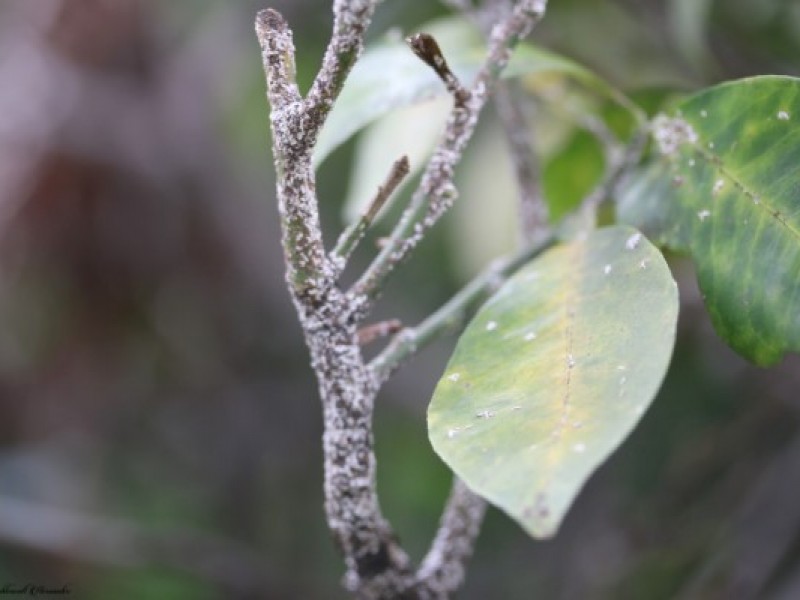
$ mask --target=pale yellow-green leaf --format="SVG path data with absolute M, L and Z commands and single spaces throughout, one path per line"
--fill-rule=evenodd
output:
M 678 306 L 677 289 L 663 256 L 635 229 L 616 227 L 594 231 L 585 238 L 555 247 L 520 270 L 482 307 L 461 337 L 446 370 L 435 391 L 428 413 L 429 436 L 436 452 L 470 488 L 515 518 L 532 536 L 545 537 L 553 535 L 585 481 L 632 430 L 656 394 L 667 369 L 674 344 Z

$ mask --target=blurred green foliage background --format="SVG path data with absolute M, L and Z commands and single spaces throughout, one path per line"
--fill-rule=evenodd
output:
M 75 599 L 340 598 L 341 565 L 328 537 L 322 512 L 320 418 L 316 387 L 283 282 L 263 76 L 251 22 L 260 4 L 249 0 L 3 0 L 0 14 L 0 585 L 68 586 Z M 715 338 L 687 263 L 676 257 L 672 263 L 683 294 L 679 344 L 664 388 L 637 430 L 587 486 L 555 540 L 535 543 L 500 512 L 490 511 L 461 598 L 555 599 L 800 598 L 800 502 L 800 442 L 798 436 L 800 361 L 792 356 L 771 371 L 752 368 Z M 760 73 L 800 74 L 800 4 L 789 0 L 554 0 L 534 41 L 576 59 L 633 95 L 687 91 L 722 80 Z M 424 408 L 453 343 L 447 339 L 416 358 L 386 387 L 377 407 L 376 436 L 382 506 L 414 557 L 420 558 L 431 538 L 450 478 L 431 450 L 425 433 Z M 416 322 L 442 302 L 510 236 L 503 225 L 485 220 L 493 205 L 514 200 L 485 193 L 446 219 L 390 284 L 377 315 Z M 329 3 L 323 0 L 275 1 L 294 29 L 301 86 L 305 90 L 318 65 L 330 25 Z M 318 183 L 328 240 L 338 233 L 354 144 L 347 144 L 324 163 Z M 379 6 L 369 40 L 397 27 L 404 34 L 446 11 L 436 2 L 387 0 Z M 576 166 L 551 170 L 545 189 L 574 194 L 583 170 L 596 169 L 593 149 L 568 147 Z M 471 143 L 474 154 L 494 143 L 489 127 Z M 478 156 L 507 171 L 507 156 L 495 151 Z M 363 266 L 375 249 L 367 243 L 354 262 Z M 469 183 L 470 189 L 500 190 L 491 181 Z

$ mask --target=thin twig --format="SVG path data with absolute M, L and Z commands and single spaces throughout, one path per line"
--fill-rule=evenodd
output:
M 512 49 L 544 15 L 546 0 L 521 0 L 507 19 L 495 27 L 490 38 L 488 56 L 471 89 L 469 100 L 462 104 L 455 102 L 447 123 L 444 139 L 440 142 L 424 173 L 419 187 L 413 196 L 410 205 L 393 231 L 389 243 L 372 262 L 353 288 L 354 293 L 365 296 L 370 300 L 377 296 L 386 278 L 397 264 L 405 260 L 427 230 L 434 225 L 455 200 L 457 193 L 453 180 L 455 166 L 460 160 L 467 143 L 474 132 L 479 114 L 488 99 L 491 88 L 508 62 Z
M 510 260 L 496 263 L 467 285 L 446 304 L 418 326 L 399 335 L 372 364 L 378 378 L 385 378 L 409 356 L 444 333 L 462 326 L 476 305 L 502 283 L 503 279 L 549 244 L 550 240 L 544 241 L 545 229 L 541 226 L 546 218 L 544 207 L 538 188 L 538 172 L 536 160 L 531 148 L 529 134 L 524 117 L 503 83 L 496 82 L 495 99 L 499 99 L 498 110 L 507 132 L 519 184 L 523 250 Z M 463 582 L 467 562 L 471 555 L 485 514 L 486 501 L 468 489 L 460 479 L 454 478 L 450 496 L 446 505 L 433 543 L 416 574 L 417 580 L 416 590 L 420 597 L 446 598 L 450 596 Z M 445 4 L 461 10 L 485 29 L 494 19 L 487 18 L 498 7 L 490 6 L 479 12 L 469 1 L 445 0 Z
M 394 162 L 384 182 L 379 188 L 376 194 L 361 217 L 345 229 L 340 236 L 332 252 L 332 260 L 338 262 L 339 269 L 343 270 L 344 266 L 354 250 L 363 238 L 367 230 L 381 209 L 410 171 L 410 165 L 407 155 Z
M 308 116 L 305 133 L 309 140 L 315 142 L 318 134 L 343 86 L 347 76 L 363 50 L 363 36 L 371 21 L 378 0 L 334 0 L 333 7 L 334 21 L 332 35 L 326 49 L 321 67 L 310 89 L 305 101 L 305 109 Z
M 620 141 L 617 137 L 611 130 L 602 118 L 588 113 L 581 113 L 573 116 L 577 119 L 579 126 L 594 136 L 603 148 L 605 155 L 613 157 L 620 154 L 622 145 Z
M 603 201 L 612 196 L 620 181 L 640 159 L 642 154 L 647 137 L 646 131 L 637 129 L 628 145 L 623 148 L 619 145 L 606 147 L 606 166 L 604 174 L 601 180 L 589 194 L 582 201 L 578 211 L 594 218 L 598 207 Z
M 552 236 L 538 240 L 508 259 L 496 261 L 466 285 L 446 303 L 415 327 L 409 327 L 400 331 L 380 354 L 374 358 L 369 367 L 378 382 L 382 384 L 406 360 L 415 353 L 444 334 L 456 330 L 464 324 L 476 306 L 498 287 L 507 277 L 551 245 L 554 240 Z
M 418 57 L 431 67 L 443 82 L 446 88 L 454 97 L 456 104 L 462 105 L 469 100 L 470 92 L 464 87 L 456 76 L 451 71 L 434 37 L 426 33 L 419 33 L 405 39 L 414 53 Z
M 547 209 L 541 189 L 541 173 L 538 159 L 532 145 L 532 128 L 526 118 L 519 100 L 514 94 L 509 83 L 500 81 L 495 91 L 494 102 L 508 142 L 519 193 L 519 205 L 520 231 L 523 244 L 530 243 L 543 234 L 547 224 Z
M 539 161 L 533 148 L 533 129 L 526 116 L 519 98 L 514 92 L 517 86 L 508 81 L 497 81 L 494 92 L 493 101 L 508 143 L 519 194 L 518 210 L 520 239 L 523 246 L 532 242 L 540 235 L 544 235 L 547 224 L 547 208 L 541 188 L 541 177 Z M 443 0 L 443 4 L 457 9 L 488 37 L 498 14 L 509 8 L 503 0 L 489 0 L 480 8 L 458 0 Z
M 387 337 L 396 333 L 402 329 L 402 323 L 397 319 L 392 319 L 368 325 L 359 329 L 357 333 L 359 345 L 364 346 L 369 344 L 377 340 Z

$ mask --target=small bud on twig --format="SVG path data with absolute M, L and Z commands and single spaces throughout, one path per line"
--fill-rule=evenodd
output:
M 454 95 L 457 104 L 462 105 L 469 99 L 470 93 L 460 82 L 450 69 L 436 40 L 430 34 L 424 33 L 419 33 L 412 36 L 407 37 L 406 41 L 415 55 L 431 67 L 445 84 L 449 92 Z
M 391 319 L 366 326 L 358 330 L 357 335 L 359 345 L 363 346 L 371 343 L 376 340 L 392 335 L 402 329 L 402 323 L 396 319 Z

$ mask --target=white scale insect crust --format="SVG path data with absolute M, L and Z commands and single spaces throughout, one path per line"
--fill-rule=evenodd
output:
M 661 153 L 667 156 L 675 154 L 681 146 L 687 144 L 692 145 L 698 141 L 698 135 L 690 124 L 682 118 L 678 117 L 671 118 L 663 114 L 659 114 L 653 119 L 651 127 L 652 134 Z

